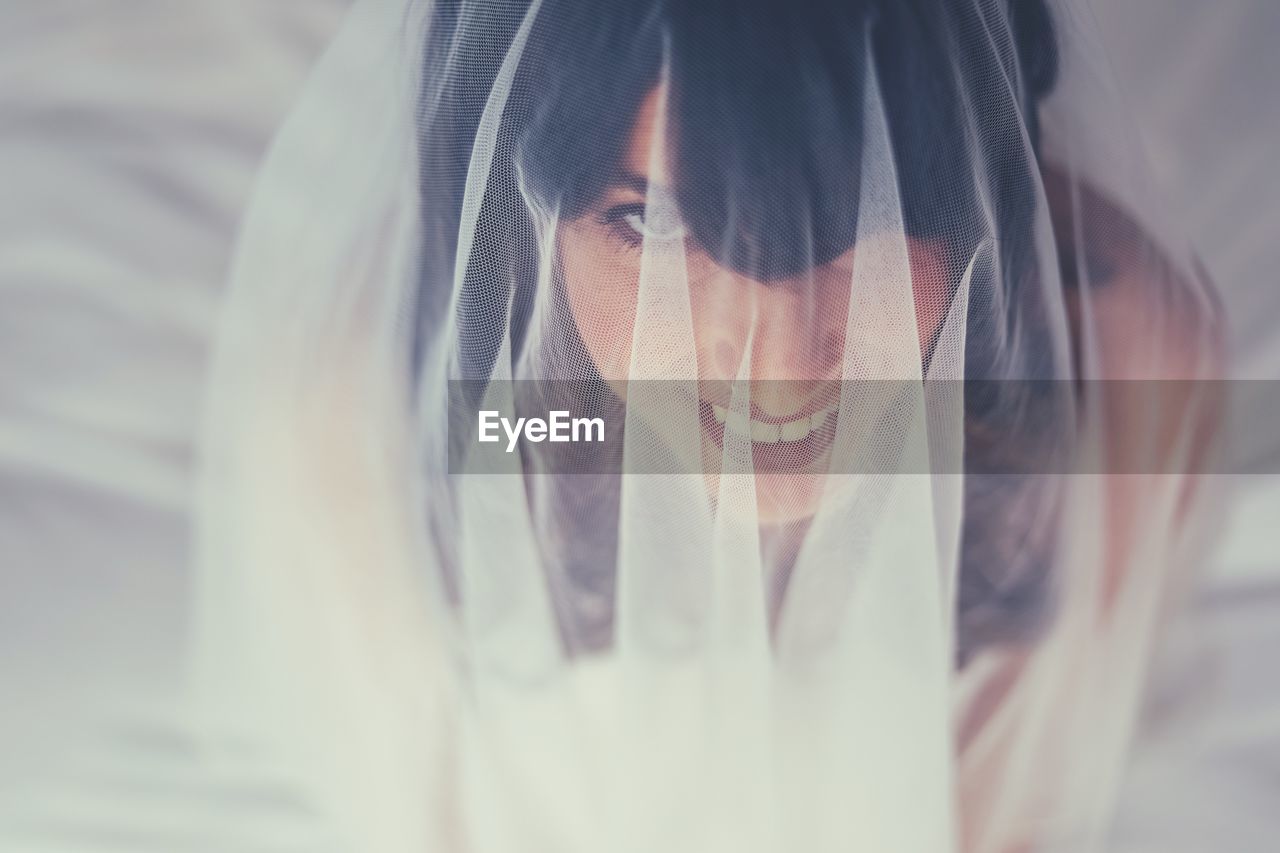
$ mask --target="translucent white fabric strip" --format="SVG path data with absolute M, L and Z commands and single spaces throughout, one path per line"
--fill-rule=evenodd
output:
M 212 733 L 227 727 L 299 762 L 318 802 L 361 851 L 785 850 L 982 851 L 1097 849 L 1109 819 L 1151 648 L 1178 589 L 1211 423 L 1212 393 L 1201 386 L 1143 397 L 1105 380 L 1203 380 L 1213 376 L 1216 328 L 1212 294 L 1162 224 L 1145 218 L 1151 197 L 1089 22 L 1065 4 L 925 0 L 804 6 L 636 3 L 596 10 L 563 0 L 417 3 L 361 2 L 277 140 L 244 228 L 210 393 L 202 508 L 199 682 Z M 541 417 L 557 394 L 605 421 L 618 467 L 531 435 L 482 474 L 466 468 L 482 451 L 467 432 L 483 410 Z

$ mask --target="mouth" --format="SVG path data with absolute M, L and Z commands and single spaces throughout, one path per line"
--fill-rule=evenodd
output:
M 759 472 L 772 472 L 801 474 L 818 473 L 815 466 L 829 450 L 834 439 L 838 407 L 833 406 L 808 413 L 781 418 L 760 417 L 753 411 L 751 417 L 704 400 L 699 400 L 701 424 L 704 432 L 721 451 L 727 434 L 749 441 L 755 470 Z

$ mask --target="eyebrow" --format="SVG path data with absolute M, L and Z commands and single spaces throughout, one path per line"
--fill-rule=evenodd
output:
M 613 173 L 607 186 L 630 189 L 641 195 L 647 194 L 649 183 L 646 178 L 633 172 L 625 170 L 620 170 Z

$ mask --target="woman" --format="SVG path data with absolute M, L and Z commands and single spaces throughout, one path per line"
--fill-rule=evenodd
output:
M 1212 376 L 1216 341 L 1212 293 L 1178 251 L 1127 212 L 1150 203 L 1117 106 L 1079 13 L 1034 0 L 630 3 L 487 2 L 360 5 L 276 145 L 245 228 L 210 407 L 202 539 L 206 695 L 300 765 L 319 802 L 361 850 L 1078 850 L 1102 843 L 1148 658 L 1200 515 L 1191 476 L 1211 444 L 1213 404 L 1192 385 L 1102 382 Z M 482 440 L 484 418 L 548 418 L 557 409 L 602 424 L 602 441 Z

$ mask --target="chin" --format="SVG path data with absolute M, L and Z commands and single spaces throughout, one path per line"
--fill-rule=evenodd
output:
M 754 482 L 754 504 L 743 505 L 732 501 L 718 506 L 717 511 L 756 521 L 761 527 L 775 527 L 806 521 L 818 512 L 828 477 L 820 473 L 758 472 L 752 475 Z M 721 496 L 720 474 L 709 473 L 705 477 L 709 496 L 715 501 Z M 740 493 L 744 499 L 748 498 L 744 488 Z

